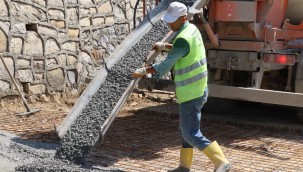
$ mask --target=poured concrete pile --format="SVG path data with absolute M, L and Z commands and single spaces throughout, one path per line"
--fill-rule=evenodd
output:
M 37 142 L 35 141 L 23 140 L 17 136 L 3 131 L 0 131 L 0 167 L 0 171 L 3 172 L 21 171 L 24 172 L 43 172 L 74 171 L 93 171 L 108 172 L 122 172 L 119 170 L 102 167 L 96 166 L 92 166 L 88 164 L 79 166 L 68 161 L 63 161 L 59 159 L 54 158 L 55 153 L 58 146 L 57 144 Z
M 71 160 L 76 163 L 81 163 L 85 155 L 99 140 L 101 136 L 100 131 L 103 124 L 130 83 L 132 79 L 131 74 L 136 68 L 140 67 L 151 49 L 153 43 L 160 41 L 166 35 L 169 30 L 165 23 L 161 22 L 155 23 L 151 30 L 136 44 L 122 57 L 120 61 L 111 68 L 107 77 L 98 90 L 91 99 L 70 129 L 61 139 L 60 146 L 56 153 L 56 157 L 63 159 Z
M 30 141 L 26 141 L 21 139 L 15 135 L 1 131 L 0 132 L 0 151 L 1 149 L 0 156 L 0 171 L 14 171 L 15 167 L 24 163 L 24 164 L 31 163 L 37 160 L 37 159 L 50 158 L 54 153 L 56 145 L 52 144 L 43 144 L 39 142 Z

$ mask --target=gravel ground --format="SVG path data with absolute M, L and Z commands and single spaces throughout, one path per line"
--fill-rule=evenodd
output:
M 94 95 L 70 129 L 61 140 L 59 149 L 56 153 L 56 157 L 72 161 L 78 164 L 81 163 L 86 154 L 99 140 L 101 127 L 126 89 L 131 81 L 131 73 L 137 68 L 142 65 L 142 63 L 149 53 L 151 49 L 152 44 L 162 39 L 169 30 L 165 24 L 161 21 L 154 25 L 152 29 L 136 44 L 130 49 L 114 67 L 110 69 L 109 73 L 106 79 L 102 84 L 99 89 Z

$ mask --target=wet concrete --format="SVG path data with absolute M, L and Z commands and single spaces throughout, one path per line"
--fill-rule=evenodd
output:
M 61 140 L 60 145 L 56 153 L 56 158 L 65 159 L 81 164 L 85 155 L 101 138 L 100 133 L 101 127 L 130 83 L 132 79 L 131 74 L 136 68 L 140 67 L 151 49 L 153 43 L 161 40 L 169 30 L 165 23 L 161 21 L 154 25 L 152 29 L 136 44 L 130 49 L 114 67 L 110 69 L 109 73 L 106 79 L 102 84 L 99 89 L 94 95 L 70 129 Z
M 104 171 L 121 172 L 121 171 L 113 168 L 109 168 L 94 166 L 88 164 L 80 166 L 67 161 L 63 161 L 54 158 L 55 152 L 58 147 L 58 144 L 46 143 L 34 141 L 27 140 L 23 140 L 17 136 L 0 130 L 0 171 L 7 172 L 17 171 L 36 172 L 41 171 L 45 172 L 52 171 L 96 171 Z

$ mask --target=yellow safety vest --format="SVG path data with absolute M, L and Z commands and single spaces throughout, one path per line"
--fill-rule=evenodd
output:
M 183 38 L 189 43 L 190 49 L 189 53 L 184 57 L 179 59 L 174 66 L 174 79 L 176 87 L 176 93 L 179 104 L 202 96 L 203 96 L 205 88 L 207 87 L 207 65 L 204 46 L 202 38 L 200 32 L 196 26 L 190 23 L 187 27 L 179 33 L 174 40 L 173 45 L 178 38 Z

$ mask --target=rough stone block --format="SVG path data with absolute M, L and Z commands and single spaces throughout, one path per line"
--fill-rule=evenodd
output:
M 84 17 L 86 18 L 81 18 L 80 21 L 80 26 L 84 27 L 85 26 L 90 26 L 91 25 L 90 22 L 90 17 Z
M 68 29 L 68 36 L 72 38 L 78 38 L 79 36 L 79 29 Z
M 131 8 L 131 4 L 130 3 L 126 3 L 125 11 L 133 10 Z
M 13 33 L 24 34 L 26 33 L 26 27 L 25 23 L 15 23 L 14 25 L 13 23 L 11 30 Z
M 107 47 L 106 43 L 110 40 L 109 39 L 107 35 L 105 34 L 103 35 L 102 35 L 98 42 L 98 44 L 102 46 L 102 47 L 106 49 Z
M 10 11 L 11 17 L 12 17 L 17 21 L 21 22 L 28 23 L 35 21 L 45 21 L 46 19 L 46 15 L 44 11 L 40 9 L 33 6 L 17 2 L 12 2 L 11 8 Z M 52 2 L 54 1 L 49 1 Z
M 57 56 L 59 66 L 60 65 L 66 64 L 66 60 L 67 58 L 65 54 L 61 54 Z
M 1 28 L 0 31 L 0 52 L 6 52 L 7 48 L 7 42 L 8 44 L 7 36 L 2 30 Z
M 79 61 L 83 63 L 83 62 L 86 63 L 90 63 L 91 61 L 90 55 L 83 51 L 82 51 L 79 56 Z
M 55 58 L 49 58 L 46 60 L 46 64 L 47 68 L 53 66 L 55 66 L 59 64 Z
M 10 90 L 11 85 L 8 81 L 2 80 L 0 78 L 0 93 L 3 93 L 11 91 Z
M 78 47 L 78 43 L 69 41 L 63 44 L 62 45 L 62 49 L 65 50 L 73 52 L 77 52 L 76 51 Z
M 99 4 L 104 1 L 102 0 L 96 0 L 96 3 Z
M 83 64 L 78 61 L 78 63 L 76 65 L 76 69 L 78 73 L 82 74 L 82 72 L 81 72 L 84 66 Z
M 45 35 L 57 36 L 57 31 L 56 30 L 52 28 L 47 26 L 43 26 L 39 25 L 38 29 L 38 33 Z
M 40 94 L 44 94 L 46 91 L 46 86 L 43 84 L 39 84 L 35 85 L 30 85 L 29 88 L 29 92 L 32 94 L 36 94 L 34 95 Z
M 8 57 L 4 57 L 4 61 L 10 72 L 13 77 L 15 73 L 14 70 L 14 62 L 12 58 Z M 9 75 L 7 71 L 4 66 L 4 65 L 0 59 L 0 78 L 6 78 L 10 79 Z
M 55 27 L 59 28 L 60 29 L 64 29 L 65 27 L 65 22 L 64 21 L 56 20 L 50 20 L 50 23 Z
M 0 20 L 0 27 L 4 32 L 4 33 L 8 35 L 10 30 L 10 23 L 8 22 L 1 22 Z
M 36 32 L 32 31 L 28 31 L 27 34 L 24 45 L 24 54 L 27 55 L 43 55 L 43 47 L 42 40 L 39 35 Z
M 107 1 L 101 5 L 98 9 L 98 13 L 103 13 L 101 14 L 109 13 L 113 11 L 112 9 L 112 5 L 111 5 L 110 1 Z
M 46 3 L 45 0 L 32 0 L 33 2 L 38 4 L 44 7 L 46 7 Z
M 105 24 L 105 21 L 103 17 L 97 17 L 95 18 L 94 18 L 92 22 L 94 26 L 95 25 L 101 25 Z
M 126 19 L 126 15 L 124 11 L 119 7 L 117 7 L 119 6 L 115 7 L 113 11 L 115 12 L 113 12 L 115 16 L 115 19 L 119 21 L 120 19 L 120 21 Z
M 95 4 L 91 1 L 93 0 L 79 0 L 79 3 L 82 5 L 93 5 Z
M 42 73 L 35 73 L 34 75 L 35 81 L 39 81 L 44 82 L 44 74 Z
M 90 36 L 90 30 L 85 30 L 83 31 L 82 31 L 81 35 L 81 39 L 84 40 Z
M 17 66 L 19 68 L 30 67 L 31 65 L 31 60 L 29 59 L 21 58 L 16 60 Z
M 45 51 L 45 55 L 48 55 L 53 53 L 61 51 L 60 50 L 60 49 L 59 45 L 55 39 L 51 38 L 47 40 L 45 44 L 45 49 L 44 47 Z
M 90 14 L 96 14 L 97 12 L 96 8 L 90 8 L 89 11 L 90 9 Z
M 68 24 L 73 25 L 77 25 L 78 23 L 78 13 L 76 8 L 68 8 L 67 11 L 67 20 Z
M 49 0 L 48 3 L 49 6 L 54 6 L 63 7 L 63 3 L 62 0 Z
M 57 41 L 61 44 L 66 41 L 67 38 L 68 40 L 68 35 L 64 32 L 59 32 L 57 37 Z
M 72 55 L 68 55 L 67 60 L 67 65 L 70 66 L 75 66 L 78 59 L 76 59 L 78 58 Z
M 21 54 L 22 50 L 23 42 L 22 38 L 18 37 L 12 37 L 11 40 L 9 47 L 9 51 L 15 54 Z
M 66 3 L 69 4 L 77 4 L 78 3 L 77 0 L 66 0 Z
M 22 82 L 32 82 L 33 80 L 33 75 L 31 69 L 22 69 L 17 71 L 19 81 Z
M 80 14 L 83 15 L 89 14 L 90 13 L 89 9 L 85 8 L 81 8 L 80 10 Z
M 0 16 L 3 17 L 8 17 L 8 10 L 6 2 L 4 0 L 0 0 L 0 5 L 1 3 L 0 8 Z
M 49 11 L 48 9 L 48 14 L 50 18 L 55 19 L 64 19 L 65 16 L 63 11 L 61 10 L 54 9 L 50 9 Z
M 44 60 L 34 60 L 33 62 L 33 66 L 36 72 L 37 71 L 44 71 L 45 70 L 44 65 Z
M 71 85 L 76 83 L 76 78 L 77 74 L 76 76 L 76 71 L 69 70 L 68 72 L 67 70 L 67 74 L 68 80 Z
M 58 68 L 53 70 L 47 71 L 46 76 L 47 81 L 50 86 L 60 86 L 64 85 L 65 77 L 65 76 L 64 72 L 62 68 Z
M 133 18 L 133 9 L 129 9 L 129 11 L 128 9 L 126 13 L 126 17 L 128 20 L 132 20 Z M 132 22 L 131 23 L 132 25 Z
M 119 24 L 121 25 L 117 25 L 113 28 L 115 28 L 115 32 L 117 36 L 120 35 L 125 34 L 129 32 L 129 28 L 128 24 Z
M 104 24 L 109 25 L 110 25 L 114 24 L 115 20 L 114 21 L 114 16 L 107 16 L 106 19 L 106 23 Z

